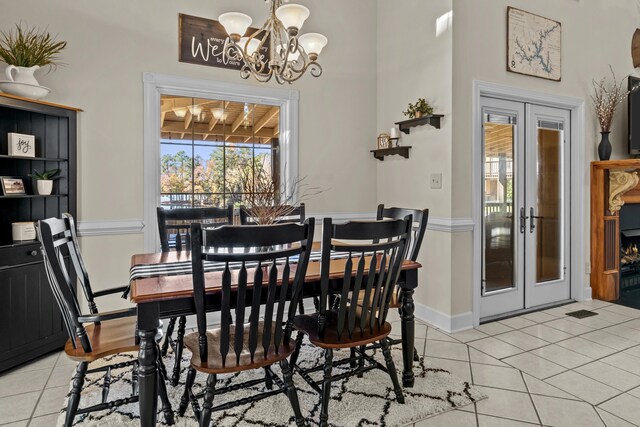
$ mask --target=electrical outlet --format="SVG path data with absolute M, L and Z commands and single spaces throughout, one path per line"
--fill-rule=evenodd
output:
M 430 188 L 433 189 L 441 189 L 442 187 L 442 174 L 440 173 L 435 173 L 430 175 Z

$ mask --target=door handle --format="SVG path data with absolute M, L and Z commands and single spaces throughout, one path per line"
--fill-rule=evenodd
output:
M 528 218 L 525 214 L 525 208 L 523 207 L 521 208 L 520 209 L 520 231 L 523 235 L 525 233 L 526 223 L 527 218 Z
M 534 233 L 533 232 L 536 226 L 535 224 L 535 220 L 545 218 L 542 216 L 535 216 L 533 207 L 531 207 L 530 210 L 530 217 L 529 215 L 530 223 L 530 233 Z

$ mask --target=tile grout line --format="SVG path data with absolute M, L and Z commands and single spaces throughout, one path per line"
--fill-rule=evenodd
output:
M 482 416 L 495 418 L 505 420 L 514 421 L 520 423 L 522 423 L 528 425 L 535 425 L 537 424 L 528 421 L 518 420 L 518 419 L 506 417 L 498 415 L 493 415 L 478 413 L 478 415 L 482 415 Z M 543 424 L 541 423 L 537 425 L 543 426 Z
M 613 397 L 617 397 L 621 394 L 624 394 L 639 387 L 640 385 L 634 386 L 626 390 L 621 390 L 615 387 L 604 382 L 577 371 L 575 370 L 595 362 L 600 362 L 629 374 L 636 376 L 638 375 L 613 365 L 602 360 L 611 356 L 612 355 L 608 355 L 603 357 L 581 365 L 579 365 L 574 368 L 567 368 L 567 370 L 557 374 L 552 375 L 548 377 L 541 381 L 545 382 L 550 379 L 566 373 L 570 371 L 585 377 L 614 389 L 621 392 Z M 602 403 L 611 399 L 608 399 L 600 403 Z M 553 386 L 557 388 L 557 386 Z
M 477 410 L 477 403 L 475 402 L 473 403 L 474 407 L 474 414 L 476 422 L 476 427 L 480 427 L 478 411 Z
M 610 415 L 614 417 L 629 423 L 632 424 L 634 423 L 632 423 L 623 418 L 618 415 L 611 412 L 610 411 L 603 408 L 596 407 L 596 411 L 600 416 L 598 409 L 601 411 L 605 412 Z M 606 426 L 606 423 L 605 424 Z
M 526 390 L 535 412 L 538 419 L 540 425 L 542 426 L 542 423 L 541 418 L 534 401 L 526 381 L 523 374 L 523 371 L 519 371 Z
M 472 365 L 471 364 L 471 359 L 469 346 L 466 346 L 467 349 L 468 361 L 469 368 L 471 380 L 471 384 L 475 384 Z M 480 427 L 479 416 L 478 417 L 477 407 L 477 403 L 473 401 L 474 409 L 474 413 L 476 421 L 476 427 Z M 487 398 L 489 398 L 488 395 Z
M 570 393 L 558 388 L 558 387 L 548 384 L 545 381 L 545 384 L 557 389 L 567 394 L 575 397 L 574 399 L 570 399 L 565 397 L 551 396 L 543 394 L 535 393 L 528 393 L 537 396 L 548 397 L 556 399 L 566 400 L 567 401 L 574 402 L 578 401 L 588 403 L 582 399 Z M 505 391 L 517 393 L 526 394 L 527 392 L 509 389 L 494 386 L 490 386 L 475 384 L 480 387 L 489 388 Z M 537 378 L 533 377 L 535 379 L 544 382 L 544 381 Z M 512 368 L 517 369 L 518 368 Z M 522 372 L 524 371 L 519 371 Z
M 52 376 L 59 359 L 60 359 L 61 353 L 60 351 L 54 363 L 42 389 L 40 393 L 32 411 L 28 419 L 28 421 L 26 427 L 30 425 L 34 415 L 37 410 L 39 404 L 43 394 L 46 389 L 46 386 Z
M 593 409 L 596 413 L 598 417 L 602 422 L 606 427 L 607 425 L 607 424 L 602 417 L 600 413 L 595 405 L 591 405 Z

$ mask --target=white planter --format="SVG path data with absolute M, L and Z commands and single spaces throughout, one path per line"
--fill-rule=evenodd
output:
M 39 66 L 25 67 L 17 67 L 12 65 L 8 65 L 5 70 L 5 74 L 8 80 L 14 82 L 27 84 L 31 85 L 40 86 L 34 75 L 34 72 L 40 68 Z M 16 71 L 15 78 L 11 71 Z
M 37 193 L 40 195 L 49 195 L 52 193 L 53 187 L 53 180 L 38 180 L 36 181 L 37 185 Z

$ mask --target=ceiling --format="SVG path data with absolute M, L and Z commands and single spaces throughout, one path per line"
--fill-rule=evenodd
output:
M 161 137 L 165 139 L 180 140 L 224 141 L 230 143 L 243 143 L 270 144 L 274 138 L 278 138 L 279 132 L 279 107 L 256 104 L 246 104 L 238 102 L 162 95 L 161 100 Z
M 504 154 L 509 159 L 513 158 L 513 125 L 508 124 L 492 123 L 488 122 L 484 124 L 485 157 L 499 157 Z

